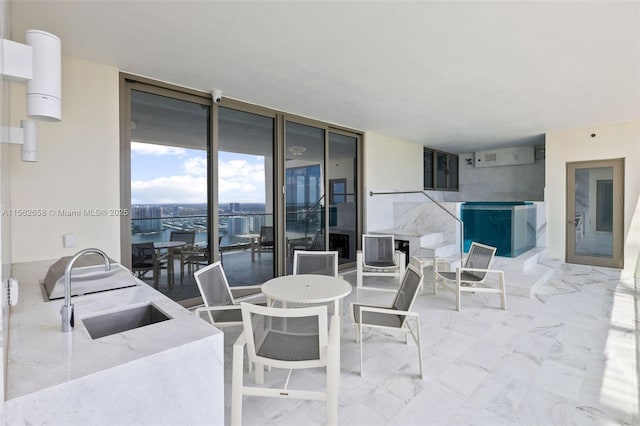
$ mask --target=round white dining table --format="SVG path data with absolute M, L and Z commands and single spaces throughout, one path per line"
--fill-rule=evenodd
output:
M 335 313 L 340 316 L 342 312 L 341 301 L 352 292 L 352 286 L 345 279 L 330 276 L 310 274 L 304 274 L 300 275 L 290 275 L 273 278 L 262 285 L 262 291 L 270 301 L 281 301 L 285 307 L 287 303 L 308 304 L 316 304 L 333 302 L 335 306 Z

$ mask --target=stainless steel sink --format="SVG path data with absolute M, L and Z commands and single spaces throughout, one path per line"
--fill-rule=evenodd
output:
M 92 339 L 95 339 L 138 328 L 173 319 L 152 304 L 139 306 L 97 316 L 86 318 L 82 320 Z

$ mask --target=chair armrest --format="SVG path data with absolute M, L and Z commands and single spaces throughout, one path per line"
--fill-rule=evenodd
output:
M 393 315 L 401 315 L 414 316 L 418 316 L 417 312 L 406 311 L 398 310 L 390 308 L 379 307 L 361 306 L 360 308 L 360 312 L 371 312 L 388 314 Z
M 245 335 L 245 332 L 243 331 L 236 340 L 233 345 L 233 346 L 235 350 L 238 346 L 241 350 L 246 345 L 247 341 L 247 339 Z
M 232 295 L 236 301 L 243 301 L 258 297 L 264 295 L 261 290 L 262 285 L 253 285 L 249 286 L 239 286 L 229 287 Z M 247 291 L 248 290 L 255 290 L 255 293 L 243 294 L 233 294 Z
M 504 274 L 504 271 L 500 270 L 489 269 L 469 268 L 463 267 L 459 267 L 455 269 L 461 272 L 467 271 L 474 272 L 496 273 L 500 274 Z

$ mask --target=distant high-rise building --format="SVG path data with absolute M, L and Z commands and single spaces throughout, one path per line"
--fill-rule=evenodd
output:
M 248 233 L 247 222 L 246 217 L 242 216 L 234 216 L 228 218 L 228 233 L 231 235 L 239 235 Z
M 257 215 L 253 216 L 248 216 L 248 223 L 249 221 L 248 227 L 249 233 L 259 233 L 261 228 L 261 227 L 265 225 L 265 217 L 262 215 Z
M 162 231 L 162 210 L 160 206 L 150 206 L 136 205 L 132 207 L 133 233 L 145 233 Z
M 229 204 L 229 211 L 233 213 L 235 212 L 239 212 L 240 210 L 240 203 L 234 202 L 230 203 Z

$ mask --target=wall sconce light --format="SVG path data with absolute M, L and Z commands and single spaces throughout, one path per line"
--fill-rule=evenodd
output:
M 0 74 L 11 81 L 27 84 L 27 114 L 30 118 L 41 121 L 57 122 L 61 120 L 62 103 L 61 96 L 61 41 L 57 36 L 40 30 L 27 30 L 26 35 L 26 45 L 5 39 L 1 39 L 3 56 L 0 65 Z M 37 161 L 37 127 L 35 122 L 22 119 L 20 128 L 8 128 L 2 127 L 0 134 L 1 142 L 7 143 L 22 144 L 21 157 L 23 161 Z

